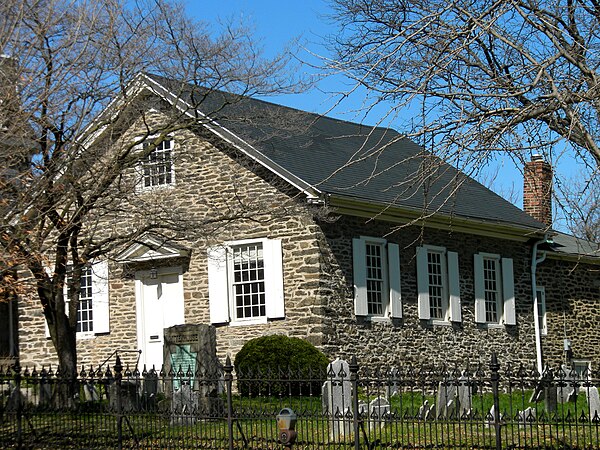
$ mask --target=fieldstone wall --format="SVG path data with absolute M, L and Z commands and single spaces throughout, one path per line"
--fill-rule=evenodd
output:
M 121 207 L 132 211 L 132 215 L 120 214 L 108 219 L 107 231 L 128 227 L 141 208 L 162 213 L 166 211 L 188 228 L 180 242 L 191 253 L 188 261 L 163 261 L 166 266 L 180 264 L 183 268 L 185 319 L 186 324 L 209 323 L 207 247 L 228 241 L 255 238 L 281 239 L 282 243 L 284 271 L 285 319 L 258 325 L 236 326 L 221 325 L 217 329 L 217 351 L 221 362 L 228 353 L 233 357 L 247 340 L 267 334 L 283 334 L 307 339 L 321 349 L 331 358 L 357 356 L 361 364 L 387 365 L 413 363 L 488 364 L 491 352 L 496 351 L 502 361 L 521 362 L 527 367 L 534 367 L 535 350 L 530 268 L 531 248 L 527 243 L 415 226 L 398 227 L 387 222 L 342 216 L 333 222 L 320 221 L 321 213 L 304 204 L 302 195 L 203 130 L 182 129 L 174 132 L 175 185 L 144 192 L 135 191 L 133 182 L 130 202 Z M 600 312 L 596 275 L 582 264 L 568 263 L 569 272 L 562 261 L 547 260 L 540 267 L 538 283 L 546 288 L 549 334 L 544 339 L 544 351 L 548 361 L 561 361 L 564 323 L 576 354 L 597 360 L 600 347 L 597 334 Z M 363 235 L 383 238 L 400 245 L 403 319 L 397 322 L 364 322 L 354 316 L 352 269 L 352 238 Z M 436 325 L 417 319 L 416 247 L 423 244 L 442 246 L 459 254 L 462 320 L 460 324 Z M 99 365 L 115 350 L 135 350 L 137 346 L 135 285 L 131 271 L 135 269 L 112 261 L 110 267 L 110 334 L 78 340 L 79 365 Z M 474 322 L 473 254 L 489 252 L 513 259 L 518 325 L 482 327 Z M 44 320 L 39 303 L 33 294 L 29 300 L 19 301 L 21 363 L 41 365 L 56 362 L 51 342 L 45 338 Z M 122 353 L 124 363 L 133 366 L 138 356 L 134 353 Z M 142 125 L 137 122 L 122 138 L 134 137 Z M 166 120 L 158 107 L 152 115 L 154 121 Z
M 537 285 L 545 287 L 545 293 L 547 317 L 547 335 L 542 338 L 542 345 L 544 357 L 546 362 L 555 366 L 565 361 L 568 356 L 572 356 L 572 359 L 591 361 L 593 370 L 600 370 L 600 268 L 596 265 L 587 264 L 583 261 L 568 261 L 549 257 L 538 266 Z M 568 339 L 571 343 L 572 355 L 568 355 L 564 351 L 564 339 Z
M 323 275 L 322 292 L 327 301 L 323 348 L 330 357 L 338 356 L 346 359 L 355 354 L 362 364 L 387 365 L 413 363 L 488 364 L 492 350 L 496 351 L 501 360 L 519 361 L 531 367 L 535 360 L 535 349 L 533 315 L 531 307 L 530 249 L 525 243 L 444 231 L 414 226 L 409 226 L 393 231 L 393 224 L 356 218 L 343 217 L 334 224 L 323 224 L 320 244 L 323 251 L 322 264 Z M 398 243 L 400 248 L 403 319 L 397 322 L 362 322 L 354 316 L 352 272 L 352 238 L 360 235 L 385 238 L 390 242 Z M 420 321 L 417 310 L 416 247 L 424 244 L 443 246 L 448 250 L 457 252 L 459 256 L 460 284 L 463 321 L 459 324 L 432 325 L 429 321 Z M 473 255 L 479 252 L 495 253 L 513 259 L 518 326 L 483 326 L 475 323 L 474 316 Z
M 286 318 L 259 325 L 237 326 L 220 326 L 217 330 L 218 355 L 223 361 L 228 352 L 233 356 L 249 338 L 275 333 L 301 337 L 317 345 L 321 345 L 323 316 L 322 299 L 319 295 L 319 227 L 313 222 L 311 209 L 302 201 L 298 201 L 299 193 L 260 167 L 202 130 L 181 129 L 173 133 L 175 144 L 174 154 L 175 184 L 144 192 L 135 189 L 135 183 L 131 182 L 131 197 L 128 204 L 121 205 L 121 210 L 131 208 L 131 215 L 121 213 L 107 220 L 107 232 L 118 232 L 141 218 L 138 208 L 160 208 L 160 213 L 169 212 L 173 219 L 188 225 L 185 236 L 178 244 L 190 249 L 191 255 L 187 262 L 168 260 L 161 262 L 166 266 L 179 264 L 184 268 L 183 279 L 186 324 L 209 323 L 207 247 L 227 241 L 256 238 L 280 239 L 282 243 Z M 135 350 L 137 346 L 135 282 L 131 273 L 140 268 L 111 262 L 109 290 L 110 300 L 110 334 L 78 340 L 79 365 L 95 367 L 106 360 L 114 350 Z M 51 341 L 45 337 L 45 323 L 38 300 L 32 295 L 31 301 L 20 302 L 21 340 L 21 362 L 28 365 L 57 364 Z M 146 122 L 159 122 L 168 120 L 158 107 L 145 118 Z M 140 121 L 126 132 L 122 139 L 127 140 L 139 133 L 143 126 Z M 123 363 L 133 366 L 137 358 L 136 353 L 121 353 Z

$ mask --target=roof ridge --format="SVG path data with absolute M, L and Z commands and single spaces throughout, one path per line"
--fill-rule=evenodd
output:
M 364 127 L 366 129 L 371 129 L 385 131 L 390 131 L 396 134 L 403 139 L 408 139 L 407 137 L 391 126 L 381 126 L 364 124 L 360 122 L 356 122 L 346 119 L 342 119 L 319 113 L 309 111 L 269 101 L 264 99 L 221 90 L 204 86 L 195 85 L 187 81 L 183 81 L 150 72 L 140 72 L 144 75 L 156 80 L 158 78 L 166 81 L 170 83 L 178 83 L 186 86 L 192 89 L 205 89 L 210 92 L 225 95 L 229 95 L 239 97 L 244 100 L 248 100 L 254 102 L 258 102 L 267 105 L 288 110 L 292 112 L 300 113 L 312 116 L 317 120 L 324 119 L 354 126 Z
M 155 84 L 172 96 L 182 95 L 189 96 L 193 103 L 195 95 L 204 95 L 208 103 L 228 102 L 227 96 L 246 101 L 231 105 L 233 114 L 224 113 L 222 117 L 208 113 L 218 128 L 226 132 L 224 136 L 249 146 L 254 155 L 276 173 L 288 180 L 301 180 L 295 186 L 308 186 L 321 194 L 343 198 L 357 198 L 369 203 L 436 212 L 451 216 L 458 216 L 491 224 L 510 224 L 530 230 L 540 230 L 543 226 L 517 206 L 507 200 L 440 156 L 434 154 L 391 127 L 371 126 L 306 111 L 251 97 L 196 85 L 155 74 L 146 74 L 148 82 Z M 428 165 L 423 163 L 428 154 L 445 170 L 429 172 Z M 299 115 L 285 121 L 285 112 Z M 304 132 L 292 132 L 299 125 Z M 204 114 L 201 108 L 188 104 Z M 216 93 L 212 99 L 206 94 Z M 463 177 L 462 182 L 456 184 L 456 180 Z

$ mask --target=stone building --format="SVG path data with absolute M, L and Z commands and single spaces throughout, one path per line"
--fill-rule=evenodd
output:
M 19 82 L 19 70 L 16 59 L 6 55 L 0 54 L 0 215 L 10 211 L 13 204 L 18 201 L 18 193 L 23 184 L 27 182 L 27 176 L 32 156 L 37 152 L 37 144 L 30 138 L 31 130 L 27 123 L 28 118 L 22 107 Z M 9 364 L 13 363 L 18 353 L 17 310 L 16 294 L 6 287 L 3 281 L 7 279 L 14 280 L 17 276 L 17 266 L 11 258 L 2 252 L 0 256 L 0 364 Z
M 142 350 L 139 364 L 161 366 L 164 328 L 183 323 L 210 323 L 216 326 L 218 355 L 235 354 L 248 339 L 267 334 L 280 333 L 307 339 L 331 357 L 356 355 L 360 363 L 399 364 L 406 362 L 445 363 L 487 362 L 493 350 L 503 359 L 532 366 L 563 361 L 567 356 L 580 366 L 600 363 L 599 326 L 600 320 L 597 246 L 551 230 L 551 169 L 535 157 L 525 170 L 526 213 L 390 129 L 368 127 L 298 111 L 260 101 L 240 98 L 220 109 L 218 95 L 207 96 L 198 89 L 156 76 L 140 75 L 134 83 L 138 104 L 158 124 L 177 115 L 180 121 L 142 162 L 133 177 L 132 196 L 155 199 L 165 209 L 182 212 L 191 221 L 221 215 L 212 231 L 175 243 L 150 234 L 92 266 L 82 286 L 87 287 L 80 306 L 89 310 L 77 344 L 80 364 L 100 364 L 115 350 Z M 30 302 L 19 305 L 21 363 L 47 363 L 55 361 L 51 344 L 45 337 L 43 314 Z M 148 131 L 149 121 L 133 117 L 120 132 L 95 136 L 96 142 L 112 138 L 111 145 L 122 145 L 128 139 Z M 128 227 L 127 213 L 112 217 L 110 227 Z M 235 205 L 246 205 L 245 212 L 226 217 Z M 133 364 L 137 354 L 128 352 L 124 357 Z

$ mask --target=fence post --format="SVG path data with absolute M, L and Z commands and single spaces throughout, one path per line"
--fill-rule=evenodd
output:
M 496 450 L 502 450 L 501 435 L 501 422 L 500 417 L 499 394 L 499 381 L 500 377 L 499 373 L 500 365 L 498 362 L 496 353 L 492 352 L 491 360 L 490 364 L 491 376 L 491 385 L 493 394 L 494 410 L 494 418 L 493 416 L 494 423 L 496 446 Z
M 115 374 L 116 396 L 117 422 L 118 448 L 120 450 L 122 450 L 122 443 L 123 439 L 122 430 L 122 424 L 123 420 L 122 413 L 122 391 L 121 387 L 122 383 L 122 373 L 123 367 L 119 355 L 117 355 L 115 364 L 114 368 Z
M 13 367 L 14 372 L 15 390 L 16 409 L 17 419 L 17 448 L 21 450 L 23 442 L 22 427 L 22 408 L 23 408 L 20 388 L 21 382 L 21 369 L 18 360 Z
M 350 380 L 352 388 L 353 428 L 354 440 L 355 446 L 355 450 L 360 450 L 359 420 L 358 399 L 358 373 L 359 367 L 355 356 L 353 355 L 351 358 L 349 366 L 350 374 Z
M 227 403 L 227 416 L 228 434 L 228 438 L 229 450 L 233 450 L 233 417 L 232 394 L 232 384 L 233 378 L 232 373 L 234 368 L 231 363 L 230 355 L 227 355 L 225 365 L 223 369 L 225 373 L 224 378 L 226 387 Z

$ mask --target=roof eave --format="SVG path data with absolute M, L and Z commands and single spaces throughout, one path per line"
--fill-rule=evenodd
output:
M 593 256 L 585 254 L 568 253 L 557 251 L 547 251 L 547 258 L 556 260 L 567 261 L 575 263 L 600 264 L 600 256 Z
M 335 194 L 329 194 L 328 199 L 328 205 L 333 208 L 337 213 L 359 217 L 371 218 L 403 225 L 415 225 L 464 233 L 526 242 L 532 238 L 540 239 L 547 234 L 546 230 L 512 224 L 487 221 L 475 218 L 447 214 L 442 212 L 429 212 L 425 213 L 420 209 L 373 202 Z

